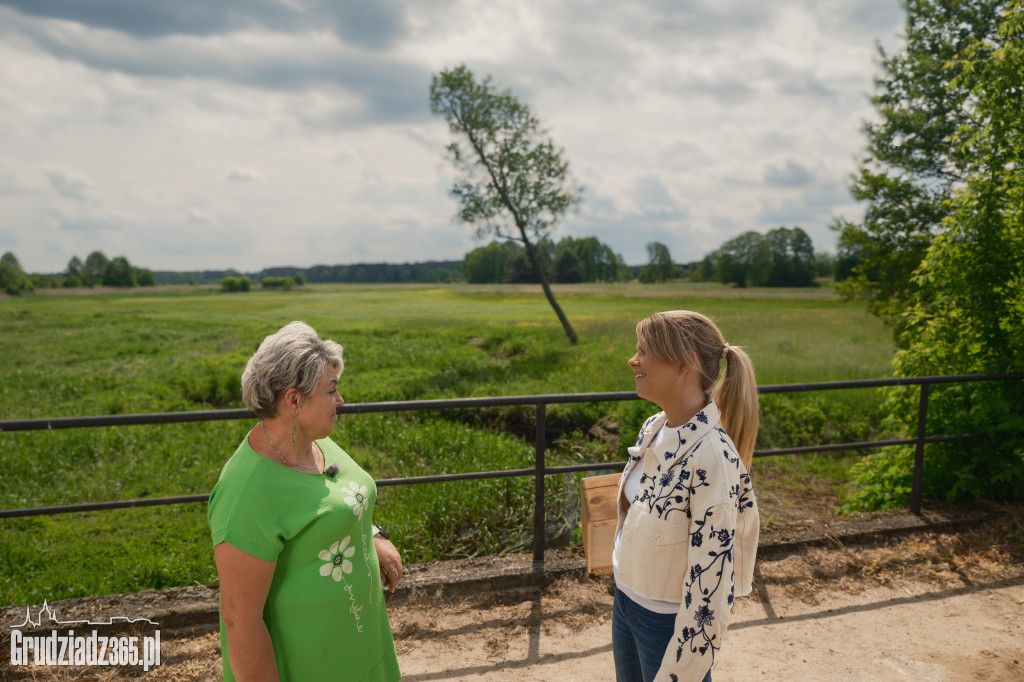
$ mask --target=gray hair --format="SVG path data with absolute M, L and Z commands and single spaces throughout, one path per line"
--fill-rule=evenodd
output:
M 245 405 L 261 419 L 275 416 L 280 397 L 291 388 L 297 388 L 303 397 L 309 397 L 316 389 L 328 367 L 335 369 L 339 375 L 344 371 L 343 348 L 336 342 L 320 338 L 310 325 L 295 320 L 275 333 L 266 337 L 248 362 L 241 378 L 242 395 Z

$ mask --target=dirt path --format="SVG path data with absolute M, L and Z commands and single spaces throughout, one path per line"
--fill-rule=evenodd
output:
M 760 563 L 754 595 L 738 600 L 720 661 L 713 673 L 715 680 L 868 680 L 889 681 L 1024 680 L 1024 569 L 1020 556 L 986 543 L 985 538 L 932 535 L 861 549 L 836 548 L 812 550 L 782 559 Z M 610 640 L 611 597 L 604 581 L 559 584 L 530 601 L 509 605 L 466 602 L 440 610 L 413 606 L 396 609 L 392 614 L 405 680 L 584 681 L 613 679 Z
M 896 681 L 1024 681 L 1024 523 L 1019 516 L 989 523 L 961 536 L 933 533 L 882 542 L 869 546 L 808 549 L 783 557 L 768 557 L 759 562 L 753 595 L 738 600 L 714 679 L 718 682 L 733 680 Z M 565 580 L 522 602 L 475 598 L 456 602 L 405 603 L 390 609 L 401 665 L 407 682 L 463 680 L 506 681 L 592 681 L 613 679 L 610 639 L 611 598 L 606 578 L 583 581 Z M 169 639 L 162 644 L 163 666 L 141 676 L 149 680 L 219 680 L 220 659 L 217 634 L 209 633 L 189 638 Z M 126 670 L 19 669 L 17 678 L 11 670 L 0 668 L 0 678 L 26 680 L 111 680 L 129 677 Z
M 818 608 L 787 608 L 770 615 L 754 600 L 739 601 L 722 659 L 713 673 L 715 680 L 878 680 L 883 681 L 1024 680 L 1023 588 L 1020 582 L 1015 587 L 985 588 L 978 592 L 944 597 L 934 594 L 900 598 L 891 589 L 840 598 Z M 588 619 L 543 600 L 500 612 L 493 610 L 461 615 L 462 626 L 449 631 L 403 639 L 399 646 L 406 680 L 585 681 L 613 679 L 609 616 L 610 600 L 593 600 L 600 613 Z

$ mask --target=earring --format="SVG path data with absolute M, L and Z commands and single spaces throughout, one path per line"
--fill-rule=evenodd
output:
M 291 441 L 293 444 L 296 443 L 297 439 L 296 425 L 294 417 L 293 418 L 293 424 L 291 437 Z

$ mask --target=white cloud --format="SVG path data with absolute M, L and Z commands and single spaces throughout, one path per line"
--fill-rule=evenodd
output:
M 224 177 L 227 180 L 233 182 L 253 182 L 265 180 L 264 174 L 259 169 L 248 167 L 236 167 L 225 172 Z
M 796 187 L 808 185 L 813 179 L 813 173 L 801 164 L 791 159 L 787 159 L 781 164 L 774 164 L 765 169 L 764 180 L 769 186 L 788 187 Z
M 19 235 L 12 230 L 6 229 L 0 229 L 0 247 L 8 247 L 13 248 L 21 245 L 21 240 Z
M 51 186 L 61 197 L 81 203 L 91 203 L 93 191 L 89 180 L 75 171 L 56 169 L 48 169 L 44 172 Z
M 276 265 L 457 259 L 474 246 L 471 227 L 452 223 L 451 168 L 443 153 L 449 136 L 444 122 L 428 113 L 430 75 L 463 61 L 480 76 L 489 74 L 531 105 L 566 152 L 575 176 L 586 187 L 583 206 L 554 235 L 597 236 L 633 264 L 646 261 L 646 242 L 663 241 L 677 260 L 695 260 L 740 232 L 799 223 L 822 251 L 832 247 L 829 220 L 860 215 L 844 188 L 863 143 L 859 124 L 869 116 L 876 39 L 891 46 L 904 20 L 897 0 L 780 0 L 772 3 L 652 0 L 607 5 L 575 0 L 430 0 L 374 4 L 265 0 L 152 0 L 125 14 L 121 1 L 41 3 L 8 0 L 0 15 L 0 242 L 15 246 L 22 265 L 33 271 L 60 271 L 70 257 L 99 249 L 154 269 L 234 268 L 245 271 Z

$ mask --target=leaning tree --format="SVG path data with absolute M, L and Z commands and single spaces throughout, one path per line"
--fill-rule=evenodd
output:
M 455 181 L 450 193 L 459 201 L 458 219 L 477 226 L 477 237 L 492 235 L 522 243 L 550 304 L 558 317 L 571 343 L 578 342 L 575 331 L 553 295 L 547 275 L 538 255 L 537 244 L 549 235 L 561 217 L 578 206 L 582 189 L 572 179 L 567 161 L 529 108 L 508 91 L 496 87 L 489 76 L 478 82 L 468 68 L 462 65 L 433 76 L 430 92 L 431 112 L 444 116 L 455 138 L 446 148 L 461 177 Z

